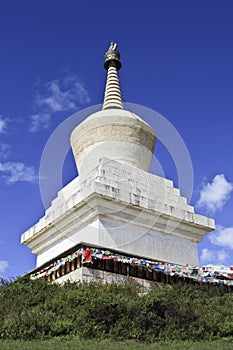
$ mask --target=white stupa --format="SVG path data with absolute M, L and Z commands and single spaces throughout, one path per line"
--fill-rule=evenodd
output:
M 105 56 L 105 67 L 108 72 L 104 101 L 102 110 L 91 115 L 73 130 L 71 137 L 71 145 L 77 166 L 79 175 L 59 192 L 56 198 L 39 221 L 22 235 L 21 242 L 31 248 L 33 253 L 37 254 L 37 269 L 43 266 L 82 243 L 90 247 L 100 247 L 129 255 L 184 265 L 199 265 L 197 245 L 209 231 L 214 230 L 214 221 L 206 217 L 196 214 L 193 207 L 187 204 L 186 198 L 180 196 L 179 190 L 173 187 L 173 182 L 148 172 L 150 168 L 156 138 L 154 130 L 140 117 L 129 111 L 123 109 L 118 73 L 121 66 L 120 55 L 116 48 L 116 44 L 112 43 Z

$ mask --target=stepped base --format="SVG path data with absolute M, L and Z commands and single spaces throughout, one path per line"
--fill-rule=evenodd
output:
M 30 247 L 33 253 L 37 253 L 37 267 L 42 265 L 83 241 L 88 246 L 100 246 L 116 250 L 124 253 L 182 265 L 199 265 L 197 243 L 201 241 L 204 235 L 215 228 L 213 220 L 194 213 L 194 208 L 188 205 L 186 199 L 180 196 L 179 190 L 174 188 L 172 181 L 160 177 L 131 166 L 101 157 L 98 164 L 88 175 L 85 179 L 78 177 L 60 191 L 43 218 L 35 225 L 22 235 L 21 242 Z

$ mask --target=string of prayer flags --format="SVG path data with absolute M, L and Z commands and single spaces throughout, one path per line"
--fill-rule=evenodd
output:
M 233 285 L 233 266 L 228 267 L 220 266 L 205 266 L 201 267 L 197 266 L 183 266 L 172 263 L 167 263 L 159 261 L 154 261 L 142 258 L 125 256 L 105 249 L 85 247 L 85 248 L 80 247 L 79 249 L 72 254 L 57 260 L 48 266 L 43 268 L 30 276 L 33 280 L 41 277 L 48 276 L 59 269 L 67 263 L 72 261 L 80 255 L 83 264 L 90 263 L 94 260 L 111 260 L 144 268 L 147 269 L 168 275 L 189 278 L 201 282 L 206 282 L 211 283 Z

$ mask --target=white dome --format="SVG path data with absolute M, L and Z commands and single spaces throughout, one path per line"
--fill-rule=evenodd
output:
M 71 137 L 71 144 L 79 174 L 85 174 L 96 166 L 100 158 L 104 157 L 128 164 L 142 169 L 148 171 L 151 163 L 156 137 L 153 129 L 139 117 L 133 113 L 122 109 L 106 109 L 91 115 L 73 130 Z

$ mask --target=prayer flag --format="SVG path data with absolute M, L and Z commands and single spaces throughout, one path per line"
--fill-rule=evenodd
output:
M 92 261 L 92 250 L 90 249 L 84 249 L 83 252 L 83 263 L 87 263 Z

